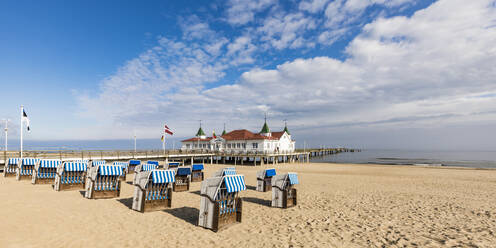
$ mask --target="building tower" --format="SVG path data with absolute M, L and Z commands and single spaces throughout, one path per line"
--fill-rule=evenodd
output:
M 260 132 L 261 135 L 269 137 L 271 136 L 271 133 L 267 123 L 267 116 L 265 113 L 265 121 L 261 131 Z

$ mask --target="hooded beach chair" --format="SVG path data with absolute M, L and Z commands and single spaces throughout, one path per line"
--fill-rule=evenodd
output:
M 149 171 L 157 169 L 157 165 L 153 164 L 139 164 L 141 165 L 137 165 L 134 170 L 135 172 L 134 178 L 133 180 L 133 184 L 136 184 L 137 176 L 138 173 L 144 171 Z
M 54 184 L 55 178 L 57 172 L 57 168 L 59 167 L 61 163 L 61 159 L 41 159 L 41 160 L 37 162 L 34 168 L 34 172 L 32 174 L 32 184 Z
M 20 158 L 9 158 L 6 162 L 5 164 L 3 173 L 4 177 L 15 177 L 17 173 L 19 161 L 20 161 Z
M 179 167 L 181 164 L 181 162 L 168 162 L 167 164 L 167 168 L 170 169 Z
M 298 205 L 297 204 L 297 191 L 293 185 L 299 184 L 297 173 L 284 173 L 286 174 L 276 175 L 272 177 L 272 207 L 286 208 Z
M 141 160 L 129 160 L 128 164 L 127 173 L 130 174 L 136 173 L 135 172 L 136 165 L 137 166 L 141 164 Z
M 237 222 L 241 222 L 242 218 L 242 201 L 238 194 L 239 191 L 246 190 L 245 180 L 243 175 L 225 175 L 227 176 L 209 178 L 203 181 L 201 187 L 201 199 L 198 225 L 206 228 L 211 229 L 215 232 L 229 225 Z
M 269 169 L 261 170 L 257 172 L 257 186 L 256 190 L 261 192 L 265 192 L 270 191 L 272 187 L 271 186 L 272 177 L 276 175 L 276 170 L 272 168 Z
M 34 170 L 34 168 L 36 164 L 40 159 L 30 158 L 24 158 L 20 160 L 18 164 L 18 168 L 17 172 L 16 177 L 17 180 L 30 179 L 32 179 L 32 174 Z
M 159 168 L 159 162 L 157 161 L 149 161 L 151 160 L 147 161 L 147 164 L 151 164 L 156 165 L 156 168 Z
M 89 168 L 98 166 L 99 165 L 105 165 L 106 163 L 106 161 L 104 160 L 91 160 L 89 166 Z
M 86 181 L 86 187 L 85 197 L 91 199 L 110 198 L 119 197 L 121 188 L 121 182 L 119 178 L 123 173 L 121 166 L 109 165 L 99 165 L 89 169 Z
M 136 174 L 137 176 L 133 198 L 132 209 L 141 212 L 161 210 L 171 207 L 172 195 L 172 189 L 168 186 L 175 181 L 175 170 L 152 170 L 150 171 L 143 171 Z
M 191 167 L 187 166 L 183 166 L 183 167 L 174 168 L 175 174 L 175 181 L 173 184 L 173 191 L 176 192 L 188 191 L 189 189 L 190 183 Z
M 121 180 L 125 181 L 126 179 L 127 172 L 128 168 L 128 162 L 113 162 L 113 165 L 118 166 L 120 166 L 121 167 L 123 171 L 123 175 L 120 177 L 120 181 Z
M 57 170 L 57 173 L 55 177 L 55 182 L 54 189 L 57 191 L 69 190 L 78 189 L 85 189 L 86 178 L 88 165 L 88 162 L 67 161 L 62 164 L 60 164 Z
M 227 175 L 236 175 L 236 171 L 235 167 L 225 167 L 227 168 L 223 168 L 215 172 L 212 177 L 221 177 Z
M 204 165 L 202 164 L 193 164 L 192 167 L 191 178 L 191 182 L 199 182 L 203 181 L 204 177 L 204 171 L 203 173 Z

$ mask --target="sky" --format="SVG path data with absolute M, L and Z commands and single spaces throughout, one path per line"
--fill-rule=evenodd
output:
M 178 142 L 195 134 L 200 123 L 207 134 L 222 132 L 224 122 L 228 131 L 236 129 L 260 130 L 266 113 L 271 131 L 283 130 L 285 121 L 298 146 L 344 146 L 362 148 L 372 148 L 496 150 L 496 0 L 443 0 L 435 1 L 413 0 L 296 0 L 132 1 L 21 1 L 0 1 L 0 87 L 1 91 L 0 118 L 10 118 L 9 139 L 19 139 L 20 105 L 24 105 L 31 122 L 31 131 L 24 138 L 31 141 L 98 140 L 130 140 L 135 132 L 139 139 L 160 139 L 164 123 L 174 131 L 173 140 Z

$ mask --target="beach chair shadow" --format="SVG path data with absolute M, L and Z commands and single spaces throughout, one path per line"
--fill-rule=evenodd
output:
M 249 191 L 250 190 L 256 191 L 256 187 L 254 186 L 246 185 L 246 187 Z
M 87 191 L 82 190 L 84 191 L 79 191 L 80 194 L 84 197 L 85 196 L 85 192 Z
M 131 197 L 127 198 L 124 198 L 118 199 L 116 200 L 130 209 L 132 209 L 133 198 Z
M 196 226 L 198 222 L 199 210 L 200 209 L 189 207 L 183 207 L 179 208 L 169 209 L 163 210 L 163 211 L 172 215 L 189 223 L 195 226 Z
M 126 181 L 127 184 L 132 185 L 133 185 L 133 182 L 131 181 Z
M 201 191 L 199 190 L 195 191 L 191 191 L 188 193 L 194 193 L 192 194 L 200 195 L 201 193 Z
M 267 200 L 258 198 L 250 197 L 242 197 L 243 201 L 249 202 L 257 204 L 264 206 L 271 206 L 271 200 Z

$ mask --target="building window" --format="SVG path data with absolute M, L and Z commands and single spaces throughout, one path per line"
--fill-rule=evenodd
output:
M 254 149 L 258 149 L 258 143 L 252 143 L 253 150 Z
M 190 148 L 190 144 L 186 144 L 186 148 L 189 149 Z
M 246 143 L 242 143 L 242 148 L 245 149 L 246 149 Z
M 231 144 L 227 144 L 227 148 L 231 148 Z
M 241 144 L 239 143 L 237 143 L 237 148 L 241 148 Z

